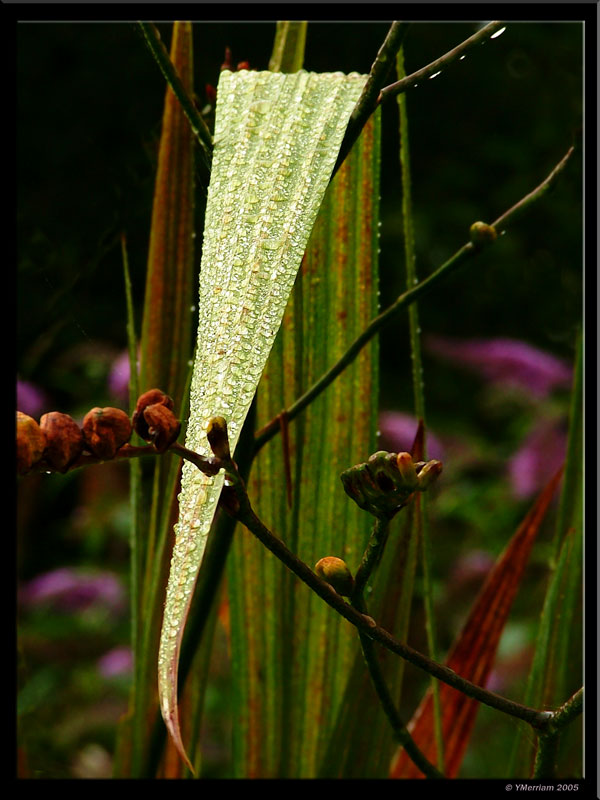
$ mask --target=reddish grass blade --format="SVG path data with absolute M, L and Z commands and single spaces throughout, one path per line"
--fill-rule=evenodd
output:
M 194 299 L 194 136 L 188 120 L 172 90 L 167 87 L 154 196 L 148 261 L 141 349 L 141 392 L 157 386 L 173 398 L 176 410 L 180 408 L 192 346 L 192 316 L 190 309 Z M 173 27 L 171 58 L 187 92 L 193 95 L 192 23 L 176 22 Z
M 463 677 L 484 687 L 494 663 L 497 647 L 538 531 L 562 476 L 562 468 L 545 487 L 489 575 L 447 660 L 447 666 Z M 478 710 L 478 702 L 443 684 L 440 692 L 445 758 L 445 775 L 450 778 L 456 777 L 466 750 Z M 417 744 L 432 762 L 437 761 L 433 725 L 433 702 L 429 689 L 409 725 L 409 729 Z M 391 765 L 390 778 L 419 778 L 424 776 L 403 751 L 399 749 Z

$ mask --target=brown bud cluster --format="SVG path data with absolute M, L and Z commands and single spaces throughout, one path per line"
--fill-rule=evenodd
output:
M 46 445 L 46 436 L 36 421 L 31 417 L 17 410 L 16 419 L 17 461 L 17 471 L 19 475 L 24 475 L 42 458 Z
M 146 441 L 153 443 L 156 450 L 160 453 L 165 452 L 176 440 L 179 434 L 181 426 L 173 412 L 174 403 L 170 397 L 158 389 L 153 389 L 146 392 L 139 397 L 132 420 L 134 429 L 139 436 Z
M 84 418 L 82 428 L 86 449 L 102 460 L 112 459 L 119 448 L 129 441 L 132 431 L 132 426 L 128 416 L 124 411 L 110 407 L 102 408 L 96 407 L 89 411 Z
M 72 416 L 59 412 L 50 412 L 41 416 L 40 427 L 46 437 L 46 448 L 44 457 L 49 467 L 63 473 L 78 459 L 84 448 L 84 435 Z
M 180 424 L 173 414 L 173 400 L 159 390 L 153 389 L 140 396 L 132 421 L 124 410 L 111 407 L 91 409 L 85 416 L 81 427 L 67 414 L 55 411 L 44 414 L 39 424 L 31 417 L 17 410 L 16 438 L 17 442 L 17 473 L 23 476 L 35 466 L 64 473 L 77 462 L 81 455 L 86 452 L 101 460 L 113 459 L 117 453 L 130 439 L 134 429 L 145 440 L 153 443 L 156 450 L 161 454 L 175 441 L 180 431 Z

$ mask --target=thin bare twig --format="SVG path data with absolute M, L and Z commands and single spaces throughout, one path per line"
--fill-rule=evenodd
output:
M 336 592 L 330 584 L 323 580 L 304 562 L 288 549 L 284 542 L 273 534 L 257 516 L 252 508 L 245 486 L 233 462 L 223 463 L 229 488 L 235 495 L 237 503 L 225 505 L 225 509 L 248 529 L 256 538 L 329 605 L 361 632 L 424 671 L 468 696 L 509 715 L 525 721 L 535 728 L 543 728 L 551 717 L 551 713 L 527 707 L 489 691 L 463 678 L 451 669 L 432 660 L 395 638 L 372 619 L 349 604 Z
M 306 408 L 356 358 L 364 346 L 392 320 L 399 311 L 409 306 L 422 296 L 429 292 L 465 263 L 481 252 L 484 246 L 469 242 L 464 245 L 447 261 L 429 276 L 401 295 L 391 305 L 372 320 L 336 363 L 326 372 L 298 399 L 287 410 L 288 421 L 292 420 Z M 540 185 L 499 217 L 491 226 L 495 230 L 502 232 L 555 184 L 574 151 L 572 146 L 558 164 Z M 255 436 L 255 451 L 262 448 L 279 430 L 279 417 L 269 421 Z M 494 243 L 491 239 L 485 247 Z
M 146 42 L 151 52 L 158 64 L 168 84 L 178 99 L 203 150 L 208 165 L 210 165 L 212 155 L 213 143 L 211 134 L 204 120 L 196 108 L 194 102 L 189 96 L 177 72 L 154 24 L 140 21 L 139 25 L 143 33 Z
M 394 21 L 391 26 L 372 66 L 362 93 L 351 115 L 332 174 L 332 179 L 347 156 L 368 120 L 378 105 L 380 92 L 394 65 L 396 55 L 403 43 L 409 24 L 406 22 Z
M 475 46 L 483 43 L 504 26 L 504 22 L 498 21 L 489 23 L 473 35 L 445 54 L 422 68 L 398 81 L 383 88 L 378 98 L 378 104 L 383 102 L 415 86 L 418 81 L 426 79 L 446 68 Z

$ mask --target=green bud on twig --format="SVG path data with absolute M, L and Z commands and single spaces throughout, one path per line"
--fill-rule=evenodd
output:
M 415 463 L 413 462 L 411 454 L 407 452 L 402 452 L 397 455 L 397 464 L 398 470 L 403 480 L 404 486 L 412 491 L 418 486 L 419 480 L 417 474 Z
M 438 477 L 442 471 L 443 467 L 442 462 L 435 460 L 431 460 L 425 464 L 418 474 L 418 491 L 425 491 Z
M 222 417 L 214 417 L 209 420 L 207 431 L 207 438 L 214 454 L 218 458 L 224 461 L 229 461 L 231 457 L 227 428 L 227 421 Z
M 353 593 L 354 587 L 354 579 L 346 563 L 341 559 L 331 556 L 320 559 L 315 566 L 315 570 L 316 574 L 332 586 L 338 594 L 345 596 L 349 596 Z
M 415 491 L 424 491 L 441 472 L 442 466 L 440 461 L 414 462 L 410 453 L 405 452 L 398 454 L 379 451 L 369 457 L 368 461 L 345 470 L 340 476 L 346 493 L 362 508 L 375 516 L 391 518 L 409 499 Z
M 480 247 L 487 245 L 495 241 L 497 237 L 497 233 L 494 227 L 481 221 L 477 221 L 470 226 L 470 237 L 471 241 L 475 246 Z

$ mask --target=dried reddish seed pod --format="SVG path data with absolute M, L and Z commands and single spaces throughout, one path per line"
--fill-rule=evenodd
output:
M 82 453 L 84 446 L 84 438 L 81 430 L 73 418 L 67 414 L 59 412 L 50 412 L 41 416 L 40 427 L 46 437 L 47 444 L 44 457 L 50 467 L 64 473 Z
M 46 447 L 46 436 L 36 421 L 31 417 L 17 410 L 16 417 L 17 470 L 19 475 L 25 475 L 42 457 Z
M 147 427 L 148 433 L 148 437 L 147 441 L 151 441 L 154 445 L 155 449 L 160 453 L 164 453 L 177 438 L 181 427 L 180 423 L 175 417 L 172 410 L 165 405 L 157 403 L 144 408 L 143 417 Z
M 93 455 L 104 460 L 112 459 L 119 448 L 129 441 L 132 431 L 132 426 L 128 416 L 124 411 L 113 407 L 100 408 L 96 407 L 89 411 L 84 418 L 82 428 L 85 446 Z
M 140 437 L 145 441 L 153 441 L 154 437 L 149 433 L 149 425 L 144 416 L 144 412 L 149 406 L 156 405 L 161 405 L 170 410 L 174 408 L 173 400 L 167 395 L 159 389 L 151 389 L 139 396 L 132 419 L 133 428 Z
M 329 556 L 319 560 L 315 566 L 315 573 L 328 583 L 342 596 L 350 596 L 354 590 L 354 579 L 348 567 L 344 561 L 336 557 Z

